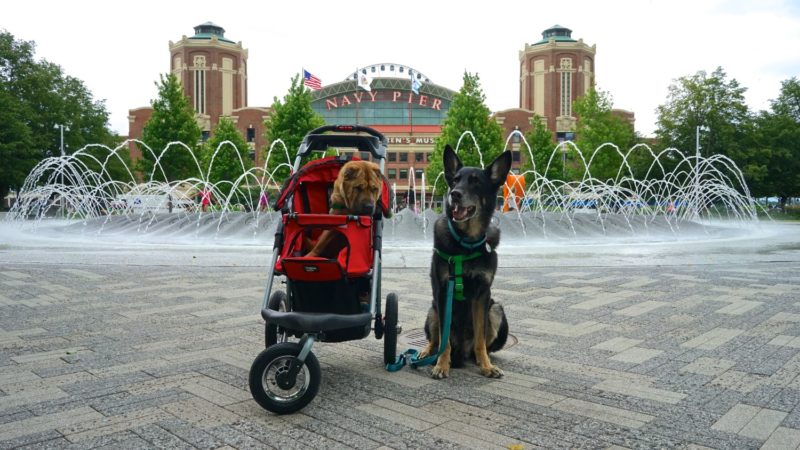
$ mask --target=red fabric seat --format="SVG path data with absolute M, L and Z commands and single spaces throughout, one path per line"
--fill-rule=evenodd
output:
M 292 279 L 307 281 L 329 281 L 343 277 L 354 278 L 363 276 L 371 270 L 373 261 L 372 218 L 368 216 L 351 216 L 320 214 L 285 214 L 283 218 L 284 228 L 284 243 L 280 256 L 274 269 Z M 309 250 L 303 248 L 304 240 L 310 231 L 330 230 L 341 233 L 347 238 L 347 244 L 340 252 L 336 260 L 339 266 L 339 271 L 321 261 L 332 261 L 325 258 L 303 256 Z
M 333 156 L 319 159 L 309 162 L 295 173 L 285 182 L 274 209 L 283 211 L 283 240 L 279 258 L 274 269 L 293 280 L 302 281 L 332 281 L 336 279 L 362 277 L 372 269 L 373 261 L 372 216 L 329 215 L 332 188 L 341 168 L 348 160 Z M 344 234 L 348 243 L 340 252 L 337 258 L 329 260 L 304 256 L 311 249 L 303 241 L 315 242 L 324 229 Z M 378 206 L 383 215 L 388 217 L 391 212 L 388 181 L 384 176 L 382 193 L 378 201 Z M 336 261 L 339 269 L 329 261 Z

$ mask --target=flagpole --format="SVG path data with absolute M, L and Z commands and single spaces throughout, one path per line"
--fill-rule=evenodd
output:
M 357 107 L 356 108 L 356 125 L 359 125 L 360 115 L 360 103 L 358 100 L 356 103 Z M 355 74 L 356 87 L 355 90 L 358 91 L 359 87 L 359 74 L 358 69 L 357 67 Z M 362 95 L 363 97 L 363 92 Z

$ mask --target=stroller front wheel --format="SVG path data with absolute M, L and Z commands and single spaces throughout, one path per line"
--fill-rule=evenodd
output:
M 313 353 L 309 352 L 302 366 L 294 377 L 290 370 L 292 365 L 297 363 L 297 356 L 303 348 L 299 343 L 290 343 L 286 342 L 274 345 L 261 352 L 252 364 L 249 375 L 249 385 L 251 393 L 258 404 L 265 409 L 278 414 L 286 414 L 295 412 L 306 406 L 317 394 L 321 378 L 321 372 L 318 360 Z

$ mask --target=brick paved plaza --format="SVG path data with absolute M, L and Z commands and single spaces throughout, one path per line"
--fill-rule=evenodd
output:
M 800 439 L 800 259 L 796 248 L 763 257 L 657 265 L 633 257 L 627 265 L 591 260 L 580 265 L 551 265 L 531 250 L 529 268 L 522 258 L 507 258 L 495 281 L 494 296 L 506 306 L 512 333 L 520 342 L 493 356 L 507 376 L 499 380 L 483 378 L 474 366 L 453 370 L 447 380 L 434 381 L 425 369 L 387 373 L 382 367 L 382 342 L 373 339 L 313 346 L 324 374 L 318 397 L 300 413 L 279 417 L 265 411 L 253 401 L 246 385 L 249 366 L 263 347 L 263 323 L 259 314 L 267 256 L 249 251 L 237 265 L 234 249 L 219 258 L 212 249 L 198 255 L 180 249 L 171 260 L 167 250 L 105 251 L 87 255 L 80 250 L 18 249 L 0 245 L 0 448 L 380 448 L 703 448 L 798 448 Z M 419 331 L 430 300 L 426 264 L 392 264 L 400 257 L 388 249 L 382 289 L 399 293 L 403 333 Z

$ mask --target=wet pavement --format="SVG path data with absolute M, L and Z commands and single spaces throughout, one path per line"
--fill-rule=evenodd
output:
M 145 244 L 101 237 L 33 234 L 0 223 L 0 448 L 419 448 L 655 448 L 799 448 L 800 437 L 800 224 L 772 224 L 755 231 L 716 239 L 612 240 L 550 242 L 506 238 L 500 245 L 500 267 L 492 295 L 504 305 L 516 344 L 493 355 L 493 361 L 506 372 L 502 380 L 483 378 L 474 365 L 452 370 L 449 379 L 433 380 L 426 368 L 389 373 L 382 368 L 383 343 L 373 338 L 313 346 L 323 368 L 320 394 L 298 414 L 280 417 L 262 410 L 253 400 L 246 385 L 250 364 L 263 348 L 263 324 L 259 311 L 271 246 L 215 242 Z M 399 295 L 404 336 L 418 334 L 431 299 L 427 271 L 431 250 L 423 241 L 386 247 L 382 289 Z

